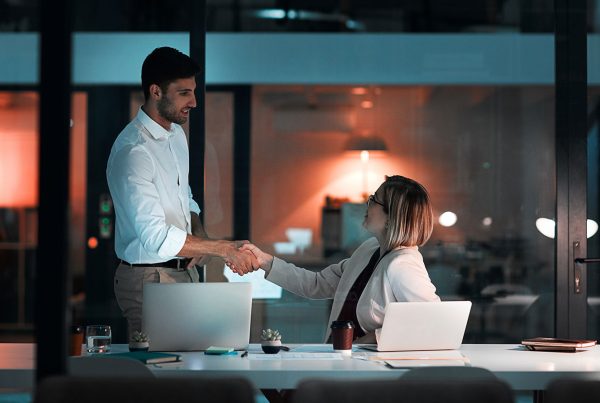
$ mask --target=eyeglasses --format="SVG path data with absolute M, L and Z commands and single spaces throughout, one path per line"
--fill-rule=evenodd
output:
M 374 194 L 373 194 L 369 196 L 366 203 L 367 204 L 367 208 L 369 207 L 371 203 L 374 203 L 379 205 L 383 207 L 385 207 L 385 205 L 381 202 L 376 199 Z

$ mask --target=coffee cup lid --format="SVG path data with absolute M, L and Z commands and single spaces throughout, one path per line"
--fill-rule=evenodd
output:
M 330 327 L 333 329 L 336 328 L 354 328 L 354 326 L 353 321 L 347 321 L 344 320 L 340 321 L 334 321 L 332 322 Z

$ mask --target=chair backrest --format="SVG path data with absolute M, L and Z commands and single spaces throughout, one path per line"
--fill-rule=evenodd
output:
M 545 392 L 544 401 L 550 403 L 561 403 L 565 402 L 574 403 L 597 403 L 600 399 L 600 379 L 596 374 L 595 379 L 576 379 L 562 378 L 554 381 L 549 384 Z
M 315 403 L 319 402 L 338 403 L 362 403 L 366 402 L 389 403 L 443 403 L 512 403 L 514 400 L 512 392 L 509 386 L 497 379 L 449 380 L 431 379 L 401 379 L 395 380 L 336 381 L 328 380 L 315 380 L 302 382 L 294 395 L 294 403 Z
M 228 403 L 232 402 L 247 403 L 254 403 L 254 390 L 248 381 L 237 378 L 233 379 L 163 378 L 111 378 L 105 377 L 95 378 L 73 377 L 51 377 L 42 381 L 36 389 L 34 403 L 118 403 L 122 402 L 133 403 L 163 403 L 167 402 L 188 403 L 197 402 Z
M 87 377 L 155 377 L 150 369 L 142 362 L 131 359 L 100 357 L 69 357 L 68 364 L 68 372 L 70 376 Z
M 517 294 L 520 295 L 531 295 L 533 294 L 532 290 L 528 287 L 524 285 L 520 284 L 513 284 L 504 283 L 500 284 L 492 284 L 485 287 L 481 290 L 481 295 L 486 296 L 496 296 Z
M 403 374 L 401 378 L 403 380 L 458 380 L 456 381 L 466 380 L 470 381 L 477 380 L 497 380 L 497 377 L 490 371 L 486 369 L 478 367 L 436 366 L 430 367 L 417 367 L 410 370 Z

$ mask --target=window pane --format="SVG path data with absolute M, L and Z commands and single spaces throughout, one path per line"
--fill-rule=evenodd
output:
M 227 92 L 207 92 L 206 98 L 205 114 L 206 118 L 205 153 L 205 192 L 204 225 L 207 232 L 211 238 L 229 239 L 233 237 L 233 136 L 233 102 L 234 94 Z
M 257 86 L 253 96 L 252 173 L 252 239 L 260 247 L 300 266 L 318 270 L 349 255 L 369 235 L 361 228 L 365 196 L 374 192 L 387 175 L 403 175 L 417 180 L 427 188 L 432 198 L 436 223 L 432 237 L 421 250 L 430 276 L 442 300 L 470 300 L 474 302 L 464 342 L 519 342 L 523 337 L 553 333 L 554 241 L 535 228 L 537 218 L 554 219 L 555 188 L 554 171 L 553 87 L 538 86 Z M 325 301 L 307 301 L 284 293 L 281 303 L 291 303 L 294 309 L 275 324 L 286 332 L 286 340 L 319 341 L 327 325 L 329 306 Z M 346 150 L 350 136 L 364 133 L 381 138 L 388 151 L 371 153 L 367 162 L 359 153 Z M 446 211 L 456 215 L 456 223 L 445 223 L 441 217 Z M 294 324 L 301 320 L 309 326 L 297 330 Z M 276 313 L 264 320 L 274 323 Z
M 599 165 L 600 157 L 599 135 L 600 113 L 600 85 L 594 65 L 600 54 L 594 44 L 598 41 L 596 35 L 588 35 L 588 127 L 587 150 L 587 168 L 588 172 L 587 183 L 587 257 L 600 257 L 600 237 L 598 233 L 598 225 L 600 221 L 599 189 L 600 181 L 600 169 Z M 597 340 L 600 336 L 600 275 L 597 264 L 587 264 L 588 319 L 588 336 Z
M 2 300 L 0 304 L 0 341 L 31 341 L 33 336 L 32 304 L 33 282 L 33 269 L 35 265 L 35 252 L 37 244 L 38 165 L 38 93 L 27 91 L 0 91 L 0 189 L 0 279 Z
M 0 311 L 0 340 L 13 341 L 31 341 L 33 336 L 33 303 L 34 297 L 38 223 L 38 93 L 29 91 L 0 92 L 0 183 L 2 187 L 0 194 L 0 256 L 0 269 L 3 278 L 2 285 L 8 288 L 2 294 L 5 300 Z M 85 274 L 85 216 L 86 146 L 87 124 L 86 115 L 87 107 L 85 93 L 75 93 L 73 99 L 69 209 L 69 241 L 68 248 L 69 266 L 74 284 L 73 288 L 74 296 L 71 300 L 75 322 L 83 323 L 83 278 Z

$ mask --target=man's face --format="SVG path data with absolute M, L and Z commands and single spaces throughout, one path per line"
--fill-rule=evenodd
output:
M 189 111 L 196 106 L 196 101 L 194 93 L 196 86 L 195 77 L 179 79 L 169 84 L 165 92 L 162 93 L 160 98 L 157 102 L 157 108 L 160 116 L 170 122 L 181 125 L 187 122 L 189 115 Z

